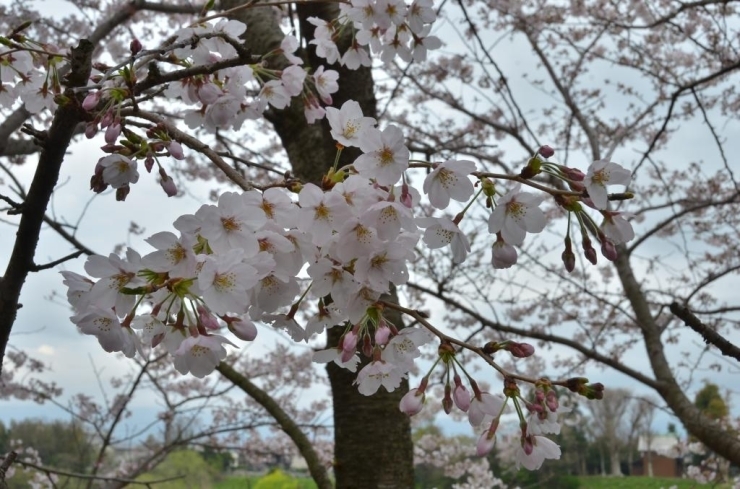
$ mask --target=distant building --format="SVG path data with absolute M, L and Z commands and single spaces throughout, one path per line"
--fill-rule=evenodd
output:
M 655 477 L 681 477 L 683 473 L 684 459 L 687 453 L 686 448 L 676 434 L 668 434 L 666 435 L 660 435 L 640 436 L 638 440 L 638 449 L 641 459 L 633 463 L 631 474 Z

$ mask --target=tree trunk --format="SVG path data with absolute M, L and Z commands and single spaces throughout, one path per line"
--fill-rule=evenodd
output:
M 661 339 L 662 329 L 657 323 L 651 311 L 649 303 L 632 271 L 627 250 L 624 245 L 619 245 L 618 256 L 615 265 L 626 296 L 629 301 L 637 319 L 637 326 L 641 329 L 647 352 L 657 383 L 657 391 L 680 420 L 688 432 L 700 440 L 710 449 L 726 459 L 736 464 L 740 464 L 740 439 L 731 436 L 716 422 L 708 417 L 692 403 L 676 380 L 665 354 L 665 349 Z
M 618 447 L 616 446 L 610 446 L 610 455 L 611 475 L 616 476 L 622 476 L 621 467 L 621 462 Z
M 335 462 L 334 469 L 337 489 L 412 488 L 414 483 L 413 464 L 413 451 L 409 418 L 398 409 L 399 400 L 408 390 L 408 382 L 403 382 L 400 388 L 390 394 L 382 390 L 370 397 L 362 396 L 352 384 L 356 374 L 340 368 L 331 362 L 327 368 L 333 397 L 335 448 Z M 336 152 L 335 143 L 330 135 L 328 123 L 324 120 L 320 124 L 308 125 L 304 117 L 302 103 L 295 102 L 284 110 L 265 114 L 275 128 L 288 154 L 295 176 L 306 182 L 318 183 L 326 170 L 332 166 Z M 278 47 L 283 36 L 272 10 L 264 8 L 238 10 L 233 16 L 249 25 L 244 36 L 248 47 L 256 53 L 263 53 Z M 333 96 L 334 106 L 339 107 L 348 99 L 357 100 L 366 116 L 376 117 L 376 105 L 371 71 L 367 68 L 351 71 L 335 66 L 330 66 L 339 72 L 339 91 Z M 335 4 L 299 4 L 297 8 L 302 33 L 313 33 L 313 27 L 304 20 L 311 15 L 330 20 L 339 12 Z M 360 154 L 352 148 L 344 148 L 339 166 L 350 163 Z M 328 347 L 336 346 L 341 333 L 341 328 L 333 328 L 327 335 Z M 307 66 L 315 68 L 323 63 L 313 55 L 313 50 L 303 58 L 308 60 Z M 237 0 L 222 0 L 221 6 L 225 9 L 244 3 Z M 401 319 L 391 318 L 400 327 Z

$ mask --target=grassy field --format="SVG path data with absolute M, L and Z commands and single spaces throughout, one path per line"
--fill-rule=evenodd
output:
M 258 481 L 264 477 L 232 477 L 212 485 L 214 489 L 253 489 L 258 488 L 273 489 L 316 489 L 316 485 L 311 478 L 293 478 L 289 481 L 282 480 L 271 483 L 268 481 L 264 481 L 258 487 Z
M 688 489 L 697 488 L 728 489 L 729 485 L 720 485 L 716 486 L 708 485 L 700 485 L 695 481 L 688 479 L 662 478 L 639 477 L 635 476 L 631 477 L 612 477 L 590 476 L 588 477 L 579 477 L 578 479 L 581 483 L 581 489 L 668 489 L 674 487 L 677 489 Z

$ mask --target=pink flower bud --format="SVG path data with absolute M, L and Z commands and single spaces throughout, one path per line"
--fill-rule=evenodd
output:
M 127 184 L 116 189 L 116 201 L 125 201 L 126 198 L 130 192 L 130 186 Z
M 545 158 L 549 158 L 553 156 L 555 152 L 554 149 L 547 145 L 544 145 L 539 148 L 538 153 L 540 155 Z
M 480 437 L 477 443 L 476 448 L 476 454 L 481 457 L 485 456 L 493 449 L 495 442 L 495 433 L 491 435 L 487 429 Z
M 356 351 L 356 347 L 358 342 L 358 338 L 357 334 L 352 331 L 345 334 L 342 344 L 342 352 L 341 359 L 342 363 L 346 363 L 352 358 Z
M 549 410 L 553 412 L 558 411 L 559 403 L 556 392 L 553 390 L 550 391 L 548 391 L 546 398 L 546 404 Z
M 95 91 L 97 92 L 92 92 L 88 93 L 82 103 L 82 108 L 87 111 L 91 111 L 96 107 L 100 100 L 100 91 Z
M 601 252 L 604 257 L 610 261 L 614 262 L 617 259 L 618 255 L 615 245 L 607 239 L 603 239 L 601 243 Z
M 531 455 L 534 447 L 531 438 L 531 436 L 526 436 L 521 439 L 521 442 L 523 450 L 526 455 Z
M 166 178 L 162 178 L 160 181 L 160 185 L 165 192 L 168 197 L 172 197 L 177 195 L 178 191 L 173 179 L 167 175 Z
M 217 330 L 221 327 L 216 317 L 211 314 L 206 308 L 201 305 L 197 306 L 198 316 L 199 320 L 203 326 L 207 329 L 213 330 Z
M 591 243 L 591 240 L 585 235 L 582 242 L 582 248 L 583 248 L 586 259 L 594 265 L 598 264 L 597 263 L 597 256 L 596 252 Z
M 228 329 L 238 338 L 244 341 L 253 341 L 256 337 L 258 332 L 256 327 L 253 322 L 243 317 L 228 321 Z
M 153 167 L 155 161 L 153 156 L 151 153 L 147 153 L 144 163 L 145 168 L 148 173 L 151 173 L 151 171 Z
M 85 134 L 86 138 L 90 139 L 94 137 L 97 133 L 98 131 L 97 124 L 93 122 L 86 124 L 85 130 Z
M 565 166 L 561 166 L 560 169 L 568 179 L 574 182 L 580 182 L 584 180 L 586 175 L 581 171 L 579 169 L 567 167 Z
M 413 208 L 413 203 L 412 198 L 408 185 L 404 182 L 402 185 L 401 196 L 399 200 L 402 204 L 408 208 Z
M 522 343 L 510 342 L 506 348 L 514 357 L 521 358 L 525 358 L 530 356 L 534 354 L 535 348 L 530 344 L 526 343 Z
M 373 346 L 371 338 L 369 334 L 364 334 L 362 340 L 362 350 L 363 354 L 367 357 L 371 357 L 373 354 Z
M 172 140 L 174 141 L 170 141 L 168 148 L 170 155 L 174 158 L 178 160 L 184 160 L 184 155 L 182 147 L 179 142 Z
M 517 255 L 516 249 L 499 238 L 492 246 L 492 264 L 495 269 L 506 269 L 516 264 L 518 256 Z
M 108 127 L 112 122 L 113 124 L 114 118 L 113 113 L 109 111 L 105 113 L 101 119 L 100 123 L 100 127 L 104 129 L 104 128 Z
M 453 400 L 451 396 L 451 387 L 448 383 L 445 387 L 445 394 L 442 402 L 443 408 L 446 414 L 450 414 L 453 404 Z
M 138 39 L 134 38 L 130 43 L 129 47 L 130 49 L 131 54 L 135 56 L 136 55 L 141 51 L 143 47 L 141 43 Z
M 375 330 L 375 341 L 377 345 L 386 345 L 388 342 L 391 334 L 391 330 L 387 325 L 383 324 Z
M 404 395 L 399 404 L 400 411 L 410 416 L 417 414 L 422 410 L 425 399 L 425 393 L 416 388 L 410 389 L 408 393 Z
M 476 446 L 476 452 L 478 456 L 484 456 L 488 454 L 493 448 L 495 441 L 495 436 L 499 423 L 499 418 L 495 418 L 492 422 L 490 427 L 481 435 Z
M 534 396 L 537 403 L 540 404 L 545 400 L 545 395 L 544 391 L 539 388 L 535 390 Z
M 456 406 L 463 412 L 467 412 L 469 408 L 471 400 L 471 395 L 464 385 L 460 384 L 454 388 L 453 393 L 453 399 Z
M 119 122 L 114 122 L 108 126 L 105 133 L 105 139 L 106 143 L 111 144 L 115 144 L 117 139 L 121 132 L 121 126 Z

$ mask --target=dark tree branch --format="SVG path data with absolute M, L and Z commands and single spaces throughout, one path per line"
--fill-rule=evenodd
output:
M 0 282 L 0 370 L 11 330 L 16 317 L 21 290 L 27 276 L 34 266 L 34 257 L 46 209 L 58 179 L 65 152 L 74 134 L 75 128 L 85 115 L 72 88 L 86 85 L 91 71 L 91 59 L 94 46 L 89 40 L 81 40 L 78 47 L 72 49 L 71 62 L 71 69 L 66 79 L 68 103 L 57 110 L 42 151 L 23 209 L 14 245 L 7 268 Z
M 685 306 L 681 305 L 677 302 L 670 303 L 670 311 L 694 331 L 701 335 L 705 343 L 717 347 L 723 355 L 728 356 L 740 361 L 740 349 L 732 343 L 726 339 L 719 333 L 704 323 Z
M 458 301 L 444 294 L 415 283 L 409 282 L 407 286 L 435 297 L 447 304 L 475 319 L 484 327 L 504 333 L 514 334 L 518 336 L 535 339 L 551 343 L 561 344 L 581 353 L 585 357 L 601 363 L 614 369 L 644 384 L 649 387 L 656 388 L 656 381 L 635 370 L 630 368 L 616 360 L 602 354 L 577 341 L 555 335 L 540 332 L 524 328 L 518 328 L 493 321 Z
M 43 270 L 49 269 L 54 267 L 69 260 L 75 259 L 85 253 L 83 252 L 85 251 L 79 250 L 54 261 L 41 265 L 35 265 L 28 270 L 32 272 L 37 272 Z

